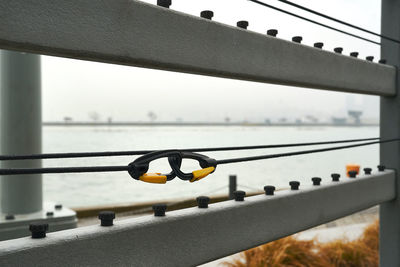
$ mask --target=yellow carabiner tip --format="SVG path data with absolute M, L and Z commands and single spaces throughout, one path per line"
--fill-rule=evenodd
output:
M 162 173 L 146 173 L 139 177 L 139 181 L 140 180 L 144 182 L 150 183 L 165 184 L 167 181 L 167 176 L 163 175 L 160 174 Z
M 194 182 L 199 180 L 207 176 L 215 170 L 215 167 L 207 167 L 209 168 L 200 169 L 202 170 L 197 170 L 192 172 L 193 176 L 193 177 L 190 181 L 190 182 Z

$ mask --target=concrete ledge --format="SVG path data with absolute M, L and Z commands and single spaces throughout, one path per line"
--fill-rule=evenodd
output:
M 64 57 L 126 65 L 230 78 L 253 81 L 340 91 L 380 95 L 395 95 L 395 67 L 365 61 L 256 33 L 133 0 L 85 0 L 63 1 L 33 0 L 0 0 L 0 48 Z
M 116 222 L 113 227 L 90 226 L 48 234 L 44 239 L 23 238 L 10 241 L 0 242 L 0 266 L 52 266 L 56 265 L 87 266 L 193 266 L 232 254 L 336 219 L 393 199 L 395 198 L 395 186 L 396 180 L 394 171 L 389 170 L 366 176 L 361 176 L 355 179 L 343 178 L 341 182 L 323 181 L 322 186 L 301 186 L 299 191 L 287 190 L 277 192 L 275 196 L 260 195 L 246 198 L 244 202 L 226 201 L 210 205 L 208 209 L 191 208 L 169 212 L 163 217 L 145 216 Z

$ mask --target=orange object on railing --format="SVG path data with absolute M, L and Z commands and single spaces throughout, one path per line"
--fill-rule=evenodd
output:
M 351 177 L 349 175 L 349 171 L 356 171 L 357 173 L 358 174 L 359 174 L 360 166 L 361 165 L 353 164 L 347 164 L 346 167 L 346 173 L 347 177 Z

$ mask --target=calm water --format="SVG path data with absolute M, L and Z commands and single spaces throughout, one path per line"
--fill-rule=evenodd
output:
M 310 178 L 317 175 L 330 181 L 330 173 L 337 172 L 344 174 L 344 166 L 349 163 L 357 163 L 363 167 L 368 166 L 375 167 L 379 160 L 377 145 L 294 157 L 224 165 L 219 166 L 214 174 L 196 183 L 186 182 L 176 179 L 163 185 L 148 184 L 134 180 L 126 173 L 61 174 L 44 175 L 44 199 L 50 201 L 56 201 L 71 207 L 146 201 L 192 197 L 204 194 L 218 194 L 227 192 L 228 176 L 233 173 L 238 176 L 239 188 L 250 192 L 252 188 L 261 189 L 266 184 L 272 184 L 278 187 L 287 186 L 289 181 L 294 179 L 306 183 L 310 183 Z M 44 127 L 44 152 L 101 151 L 147 149 L 157 149 L 267 144 L 375 137 L 379 135 L 379 127 L 212 127 Z M 44 161 L 44 166 L 126 165 L 136 157 L 114 157 L 112 158 L 101 158 L 48 160 Z M 246 156 L 295 150 L 301 150 L 302 148 L 277 149 L 231 152 L 215 152 L 206 154 L 217 159 Z M 167 160 L 159 160 L 149 167 L 152 172 L 169 172 Z M 184 170 L 198 169 L 198 165 L 191 162 L 184 162 Z

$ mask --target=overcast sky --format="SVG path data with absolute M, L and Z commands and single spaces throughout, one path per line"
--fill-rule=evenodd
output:
M 153 111 L 157 116 L 157 121 L 174 121 L 179 118 L 185 121 L 221 121 L 228 116 L 234 121 L 263 121 L 267 118 L 276 119 L 282 117 L 299 118 L 309 115 L 315 115 L 326 120 L 333 116 L 345 116 L 349 107 L 363 110 L 366 118 L 378 118 L 378 97 L 340 93 L 233 80 L 106 64 L 42 56 L 43 92 L 43 121 L 61 120 L 67 115 L 77 121 L 89 120 L 88 113 L 97 112 L 102 120 L 112 117 L 114 121 L 148 121 L 148 111 Z M 262 33 L 271 28 L 279 29 L 278 37 L 289 40 L 292 36 L 302 35 L 304 44 L 312 45 L 315 41 L 324 41 L 327 51 L 339 46 L 344 48 L 344 54 L 354 51 L 359 51 L 361 57 L 372 55 L 379 60 L 379 46 L 338 33 L 277 12 L 245 0 L 173 0 L 172 9 L 199 16 L 200 11 L 208 9 L 215 11 L 214 20 L 234 26 L 238 20 L 249 20 L 249 30 Z M 292 0 L 297 3 L 376 32 L 380 32 L 380 1 L 374 0 Z M 265 2 L 358 34 L 379 41 L 373 37 L 301 11 L 273 0 L 265 0 Z M 144 2 L 155 4 L 156 0 Z

